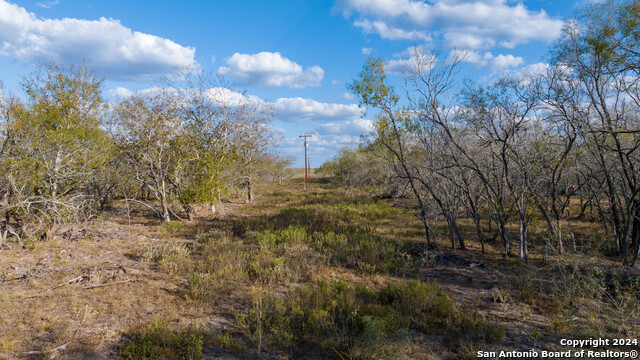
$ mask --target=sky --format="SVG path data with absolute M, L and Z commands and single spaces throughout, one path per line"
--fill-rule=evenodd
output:
M 545 66 L 545 56 L 549 47 L 560 35 L 564 20 L 586 1 L 510 0 L 238 0 L 179 1 L 157 0 L 42 0 L 36 1 L 0 0 L 0 79 L 4 84 L 3 93 L 23 96 L 20 84 L 22 77 L 35 70 L 40 63 L 53 61 L 61 64 L 85 62 L 103 78 L 106 97 L 112 101 L 153 88 L 161 78 L 176 76 L 179 69 L 184 67 L 221 76 L 237 90 L 271 104 L 276 111 L 272 125 L 281 138 L 280 153 L 296 156 L 295 167 L 304 165 L 304 148 L 299 134 L 311 134 L 309 149 L 310 166 L 316 167 L 335 155 L 340 147 L 357 145 L 361 135 L 369 133 L 376 114 L 359 107 L 357 98 L 349 92 L 348 85 L 355 80 L 368 56 L 382 57 L 388 61 L 387 70 L 391 82 L 400 88 L 402 68 L 411 65 L 407 58 L 413 46 L 438 47 L 443 53 L 462 48 L 467 53 L 463 65 L 464 77 L 487 83 L 506 73 L 518 73 Z

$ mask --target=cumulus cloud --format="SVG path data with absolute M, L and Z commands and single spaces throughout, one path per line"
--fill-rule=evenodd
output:
M 363 134 L 371 132 L 373 129 L 373 121 L 365 119 L 355 119 L 340 123 L 328 123 L 320 124 L 315 130 L 318 134 L 329 135 L 338 135 L 359 136 Z
M 118 100 L 126 99 L 135 95 L 135 94 L 132 90 L 122 87 L 117 87 L 115 88 L 108 91 L 108 92 L 111 97 Z
M 350 104 L 324 103 L 311 99 L 307 99 L 299 97 L 293 98 L 279 98 L 273 103 L 277 111 L 277 118 L 283 121 L 290 122 L 325 121 L 350 120 L 357 119 L 362 116 L 363 111 L 357 104 Z
M 324 134 L 320 133 L 316 130 L 309 131 L 312 137 L 308 139 L 309 147 L 307 148 L 309 156 L 309 163 L 311 167 L 317 167 L 335 155 L 339 149 L 346 146 L 349 147 L 355 146 L 360 143 L 360 135 L 352 135 Z M 303 149 L 302 140 L 295 136 L 284 138 L 280 146 L 280 150 L 284 153 L 292 155 L 297 158 L 296 164 L 299 166 L 304 166 L 304 157 L 300 155 Z
M 487 67 L 494 71 L 499 71 L 511 68 L 515 68 L 524 64 L 524 58 L 510 54 L 505 55 L 501 54 L 495 56 L 490 52 L 485 52 L 481 54 L 475 51 L 456 51 L 455 54 L 461 57 L 464 61 L 477 64 L 480 66 Z
M 498 70 L 507 68 L 511 68 L 519 66 L 523 64 L 525 60 L 521 57 L 519 57 L 509 54 L 506 55 L 500 54 L 490 60 L 491 66 L 494 70 Z
M 532 64 L 523 67 L 518 73 L 519 75 L 524 76 L 531 76 L 544 75 L 549 69 L 551 64 L 540 62 Z
M 276 119 L 286 122 L 331 122 L 331 124 L 347 121 L 355 121 L 355 124 L 363 124 L 358 122 L 364 111 L 356 104 L 345 104 L 320 102 L 312 99 L 298 97 L 292 98 L 280 98 L 272 102 L 268 102 L 255 95 L 241 93 L 224 87 L 213 87 L 205 91 L 205 95 L 212 101 L 229 106 L 238 106 L 249 104 L 268 106 L 274 108 L 276 112 Z M 154 86 L 134 91 L 123 87 L 119 87 L 109 90 L 109 95 L 116 100 L 120 100 L 133 96 L 146 97 L 153 96 L 163 91 L 171 91 L 175 90 Z M 350 95 L 346 93 L 343 95 Z
M 0 56 L 8 56 L 25 63 L 35 63 L 45 61 L 72 63 L 87 61 L 103 75 L 112 79 L 140 81 L 147 81 L 157 76 L 174 74 L 178 68 L 197 68 L 195 57 L 195 48 L 182 46 L 168 39 L 131 30 L 121 24 L 119 20 L 103 18 L 96 20 L 87 20 L 70 18 L 56 19 L 41 19 L 21 7 L 4 0 L 0 0 Z
M 283 86 L 293 88 L 301 88 L 319 86 L 324 76 L 324 70 L 318 66 L 313 66 L 309 68 L 305 68 L 291 60 L 283 56 L 278 52 L 261 52 L 256 54 L 247 54 L 235 53 L 225 61 L 226 65 L 219 68 L 218 73 L 221 75 L 237 78 L 238 82 L 244 85 L 268 87 L 273 86 L 279 87 Z
M 381 38 L 390 40 L 405 39 L 421 39 L 428 40 L 429 36 L 425 32 L 412 30 L 406 30 L 396 27 L 391 27 L 382 21 L 371 21 L 364 19 L 366 20 L 359 20 L 354 22 L 354 26 L 361 28 L 364 33 L 368 34 L 375 33 L 379 34 Z
M 430 53 L 428 48 L 424 46 L 415 46 L 408 48 L 402 52 L 393 55 L 394 59 L 388 60 L 385 69 L 389 74 L 396 75 L 401 75 L 408 71 L 408 72 L 431 69 L 435 63 L 437 59 Z
M 337 0 L 336 7 L 348 18 L 355 17 L 354 26 L 361 28 L 364 33 L 376 33 L 385 39 L 400 39 L 427 38 L 432 34 L 441 34 L 451 46 L 475 49 L 487 49 L 498 45 L 511 48 L 519 44 L 535 40 L 552 41 L 560 35 L 563 24 L 561 20 L 551 18 L 544 10 L 536 11 L 529 10 L 522 2 L 514 3 L 508 0 Z

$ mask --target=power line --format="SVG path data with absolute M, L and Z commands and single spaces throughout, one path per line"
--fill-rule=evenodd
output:
M 313 137 L 310 135 L 304 134 L 306 135 L 300 135 L 299 138 L 304 138 L 305 158 L 305 190 L 309 189 L 308 188 L 308 166 L 307 149 L 308 145 L 307 138 Z

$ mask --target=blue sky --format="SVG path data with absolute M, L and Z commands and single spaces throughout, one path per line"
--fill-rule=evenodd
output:
M 363 114 L 346 85 L 355 79 L 368 55 L 382 56 L 390 61 L 389 70 L 393 82 L 400 84 L 399 73 L 403 66 L 410 66 L 405 54 L 414 44 L 440 47 L 445 53 L 453 47 L 469 51 L 464 66 L 464 77 L 488 82 L 507 72 L 517 73 L 544 66 L 547 47 L 561 34 L 562 22 L 584 1 L 440 0 L 285 0 L 192 1 L 140 0 L 136 1 L 50 0 L 30 1 L 0 0 L 0 78 L 4 83 L 4 92 L 20 95 L 19 78 L 34 70 L 38 62 L 49 61 L 76 63 L 84 60 L 104 78 L 106 93 L 113 99 L 149 89 L 160 77 L 173 75 L 180 65 L 220 74 L 247 93 L 272 104 L 277 111 L 273 124 L 284 137 L 279 151 L 297 156 L 296 166 L 303 164 L 303 147 L 298 135 L 309 132 L 311 165 L 315 167 L 334 155 L 340 146 L 353 145 L 371 126 L 372 113 Z

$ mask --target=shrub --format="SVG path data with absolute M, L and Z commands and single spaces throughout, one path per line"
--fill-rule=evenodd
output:
M 371 358 L 375 356 L 385 345 L 402 339 L 413 330 L 426 333 L 456 334 L 457 338 L 472 343 L 487 343 L 501 341 L 504 337 L 504 331 L 490 324 L 486 319 L 461 313 L 437 283 L 412 281 L 406 284 L 393 284 L 379 290 L 370 289 L 363 284 L 352 287 L 343 280 L 333 280 L 329 283 L 321 280 L 314 286 L 305 286 L 289 292 L 284 298 L 266 297 L 260 301 L 260 307 L 255 306 L 237 317 L 237 325 L 246 330 L 256 339 L 267 346 L 289 352 L 299 347 L 317 347 L 328 356 L 339 354 L 361 354 L 355 357 Z
M 145 260 L 158 262 L 166 258 L 171 257 L 188 257 L 191 251 L 183 243 L 175 242 L 166 242 L 164 243 L 154 243 L 146 244 L 143 248 L 142 255 Z
M 155 243 L 147 244 L 143 247 L 142 256 L 145 260 L 158 263 L 161 268 L 171 274 L 189 273 L 190 269 L 190 262 L 189 260 L 190 250 L 185 244 L 177 242 L 168 242 L 164 243 Z
M 230 238 L 230 233 L 222 229 L 216 229 L 212 229 L 208 231 L 197 234 L 196 238 L 196 242 L 201 246 L 206 245 L 212 242 L 221 241 Z
M 131 335 L 131 340 L 124 345 L 119 353 L 121 357 L 127 359 L 152 359 L 161 358 L 184 359 L 196 359 L 202 354 L 203 340 L 203 335 L 189 331 L 173 331 L 167 328 L 166 324 L 163 319 L 156 318 L 147 329 Z

